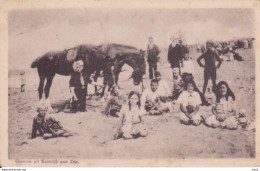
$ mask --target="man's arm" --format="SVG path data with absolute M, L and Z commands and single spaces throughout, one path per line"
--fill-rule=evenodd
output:
M 171 45 L 169 45 L 168 52 L 168 62 L 171 63 L 171 54 L 170 53 Z
M 167 82 L 164 80 L 165 85 L 164 86 L 167 93 L 167 96 L 170 96 L 171 94 L 172 93 L 170 88 Z
M 194 111 L 194 113 L 193 111 L 190 115 L 191 117 L 196 114 L 199 110 L 199 105 L 197 105 Z
M 190 117 L 190 116 L 187 110 L 184 108 L 182 103 L 181 102 L 180 107 L 181 112 L 183 112 L 189 119 Z
M 37 123 L 36 118 L 33 119 L 32 132 L 31 136 L 32 140 L 34 138 L 36 138 L 37 128 Z
M 204 58 L 204 54 L 203 54 L 197 59 L 197 63 L 198 63 L 200 67 L 204 67 L 204 66 L 201 62 L 201 60 Z
M 156 52 L 156 56 L 158 56 L 160 52 L 160 50 L 158 46 L 156 44 L 155 46 Z
M 109 114 L 109 110 L 112 102 L 112 98 L 111 97 L 108 101 L 108 102 L 105 108 L 105 115 L 108 116 Z
M 220 67 L 222 63 L 222 60 L 220 58 L 216 53 L 215 56 L 218 62 L 217 68 L 221 68 Z
M 141 98 L 141 106 L 144 110 L 145 109 L 145 105 L 147 94 L 147 90 L 145 90 L 142 95 Z
M 70 87 L 71 95 L 72 99 L 73 97 L 75 101 L 78 101 L 78 99 L 75 93 L 75 87 Z

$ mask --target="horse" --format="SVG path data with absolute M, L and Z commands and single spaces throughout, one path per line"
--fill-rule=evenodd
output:
M 126 64 L 133 68 L 133 72 L 132 73 L 131 78 L 133 78 L 133 84 L 135 85 L 139 85 L 143 80 L 143 75 L 145 74 L 146 70 L 145 71 L 146 65 L 145 60 L 144 55 L 145 57 L 145 51 L 137 49 L 137 48 L 131 46 L 118 44 L 113 43 L 109 43 L 107 44 L 103 44 L 98 47 L 109 57 L 109 58 L 113 60 L 114 66 L 113 64 L 114 68 L 113 72 L 115 79 L 115 84 L 118 85 L 118 81 L 119 75 L 124 64 Z
M 145 74 L 146 70 L 145 71 L 146 65 L 144 57 L 144 51 L 140 51 L 140 53 L 139 54 L 133 53 L 125 53 L 117 54 L 115 59 L 114 66 L 115 84 L 118 85 L 118 83 L 119 75 L 121 71 L 123 66 L 126 64 L 133 68 L 133 71 L 130 78 L 133 78 L 133 84 L 136 86 L 140 84 L 143 80 L 143 75 Z
M 103 70 L 104 74 L 105 72 L 111 73 L 110 69 L 108 65 L 110 64 L 110 59 L 100 51 L 100 49 L 94 46 L 87 44 L 83 45 L 80 45 L 76 47 L 56 52 L 49 52 L 39 57 L 31 64 L 31 68 L 37 68 L 38 73 L 40 80 L 38 90 L 39 96 L 39 100 L 42 100 L 43 91 L 44 89 L 44 94 L 49 108 L 52 109 L 48 97 L 49 97 L 50 89 L 53 79 L 56 74 L 67 76 L 69 76 L 73 70 L 72 68 L 73 62 L 79 60 L 83 60 L 84 64 L 83 75 L 85 79 L 89 79 L 91 74 L 96 71 Z M 47 81 L 45 85 L 44 84 L 45 78 Z

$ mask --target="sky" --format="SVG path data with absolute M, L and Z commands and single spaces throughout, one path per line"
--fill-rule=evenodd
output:
M 209 39 L 216 40 L 227 40 L 248 37 L 254 37 L 254 29 L 255 19 L 254 12 L 250 9 L 140 9 L 101 9 L 95 9 L 81 8 L 83 9 L 37 10 L 27 10 L 11 11 L 8 18 L 9 34 L 9 69 L 19 68 L 17 69 L 29 68 L 31 63 L 36 57 L 40 56 L 49 51 L 62 50 L 66 48 L 70 48 L 80 44 L 90 44 L 97 45 L 103 43 L 117 43 L 129 45 L 139 48 L 146 49 L 149 35 L 153 37 L 155 44 L 163 48 L 167 48 L 170 43 L 170 37 L 177 34 L 180 30 L 184 35 L 186 44 L 202 43 Z

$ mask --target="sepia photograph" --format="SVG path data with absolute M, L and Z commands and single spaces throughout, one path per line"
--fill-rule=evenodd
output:
M 22 161 L 31 160 L 40 160 L 42 164 L 55 164 L 56 159 L 125 160 L 175 159 L 179 160 L 194 159 L 256 159 L 256 153 L 256 46 L 256 12 L 254 8 L 162 8 L 156 7 L 150 8 L 132 6 L 107 8 L 95 6 L 71 8 L 26 8 L 9 10 L 7 14 L 8 33 L 8 100 L 8 115 L 8 136 L 8 160 Z

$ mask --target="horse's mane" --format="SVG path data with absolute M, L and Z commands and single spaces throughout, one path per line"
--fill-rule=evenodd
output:
M 118 49 L 123 49 L 123 48 L 127 49 L 138 50 L 138 48 L 132 46 L 120 44 L 112 43 L 104 43 L 98 46 L 99 47 L 104 47 L 102 46 L 112 47 Z

